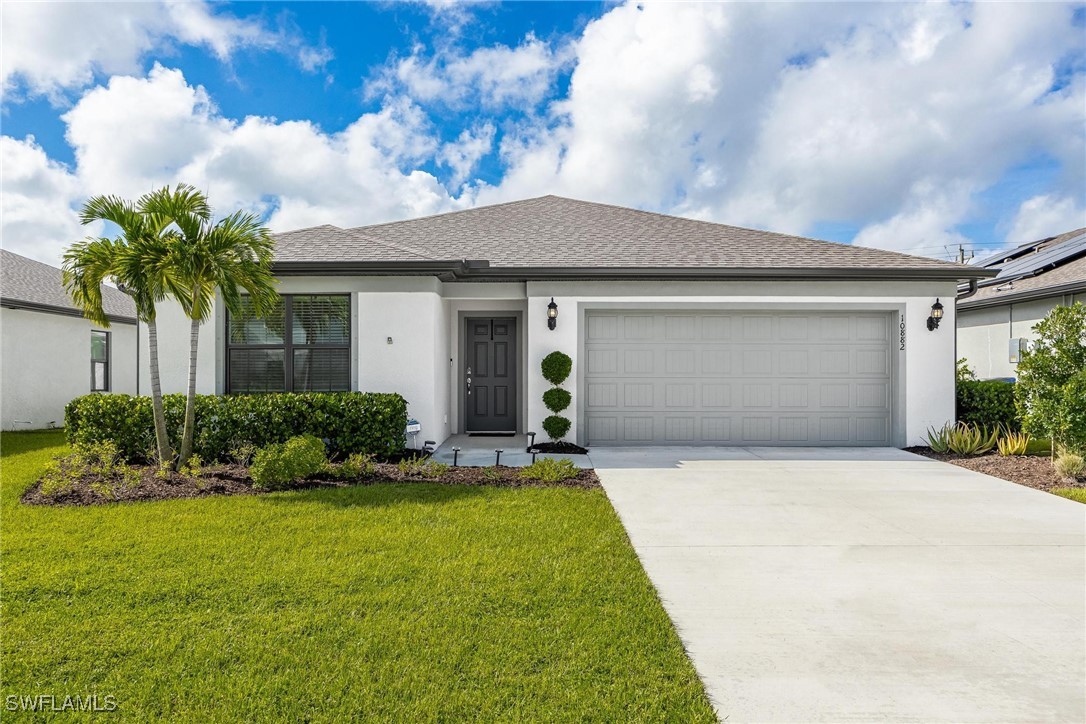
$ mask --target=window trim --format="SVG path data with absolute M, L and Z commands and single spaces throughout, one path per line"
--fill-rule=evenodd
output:
M 110 331 L 103 330 L 91 329 L 90 378 L 90 388 L 91 392 L 110 392 L 112 387 L 111 383 L 112 361 L 112 335 Z M 94 349 L 93 340 L 95 335 L 103 335 L 105 340 L 105 359 L 99 359 L 94 357 Z M 96 387 L 95 365 L 99 363 L 104 364 L 104 386 L 100 388 Z
M 348 361 L 346 385 L 349 392 L 352 386 L 353 328 L 353 305 L 350 293 L 302 292 L 280 294 L 283 303 L 284 315 L 284 330 L 282 343 L 272 343 L 242 344 L 232 342 L 231 325 L 232 314 L 227 310 L 226 316 L 225 333 L 224 380 L 225 394 L 276 394 L 272 392 L 237 392 L 233 390 L 231 351 L 235 349 L 258 350 L 282 350 L 284 354 L 283 366 L 284 370 L 283 392 L 298 392 L 294 388 L 294 350 L 343 349 L 347 351 Z M 334 344 L 307 344 L 294 342 L 293 311 L 293 302 L 296 297 L 338 297 L 347 300 L 348 317 L 346 327 L 346 342 Z

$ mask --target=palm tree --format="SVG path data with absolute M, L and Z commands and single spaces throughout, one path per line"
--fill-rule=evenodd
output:
M 121 234 L 113 239 L 90 237 L 74 244 L 65 252 L 63 266 L 63 282 L 71 297 L 83 310 L 86 317 L 97 324 L 108 327 L 109 320 L 103 308 L 101 289 L 103 282 L 112 281 L 122 291 L 132 297 L 139 318 L 148 328 L 149 360 L 157 453 L 161 464 L 170 464 L 173 455 L 166 428 L 160 381 L 157 339 L 156 306 L 177 283 L 171 255 L 169 218 L 149 212 L 142 205 L 144 198 L 135 204 L 115 196 L 96 196 L 85 203 L 80 215 L 81 222 L 108 221 L 119 227 Z
M 195 197 L 181 198 L 164 190 L 162 194 L 148 203 L 149 211 L 171 215 L 180 233 L 170 239 L 178 285 L 175 295 L 190 320 L 190 354 L 188 387 L 183 438 L 177 466 L 184 465 L 191 456 L 194 444 L 197 359 L 200 327 L 211 315 L 217 290 L 228 310 L 235 314 L 243 313 L 247 306 L 258 316 L 263 316 L 272 309 L 279 299 L 271 269 L 274 245 L 269 231 L 254 214 L 239 211 L 212 225 L 209 212 L 205 214 L 206 200 L 198 191 Z

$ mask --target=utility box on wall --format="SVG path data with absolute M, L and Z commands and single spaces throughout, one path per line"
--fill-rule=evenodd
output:
M 1013 364 L 1019 363 L 1022 353 L 1028 349 L 1028 340 L 1024 338 L 1011 338 L 1009 341 L 1009 362 Z

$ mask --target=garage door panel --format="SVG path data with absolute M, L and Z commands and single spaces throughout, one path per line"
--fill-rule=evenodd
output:
M 890 443 L 891 365 L 889 314 L 879 313 L 737 313 L 669 312 L 588 314 L 587 323 L 585 389 L 586 437 L 589 444 L 699 444 L 874 445 Z

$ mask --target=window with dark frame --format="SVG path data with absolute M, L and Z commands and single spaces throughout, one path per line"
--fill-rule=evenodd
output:
M 91 392 L 108 392 L 110 388 L 110 332 L 92 330 L 91 335 Z
M 243 299 L 241 313 L 227 315 L 226 393 L 239 394 L 293 391 L 298 392 L 346 391 L 350 389 L 350 300 L 348 295 L 295 295 L 282 295 L 275 308 L 263 318 L 257 317 L 247 299 Z

